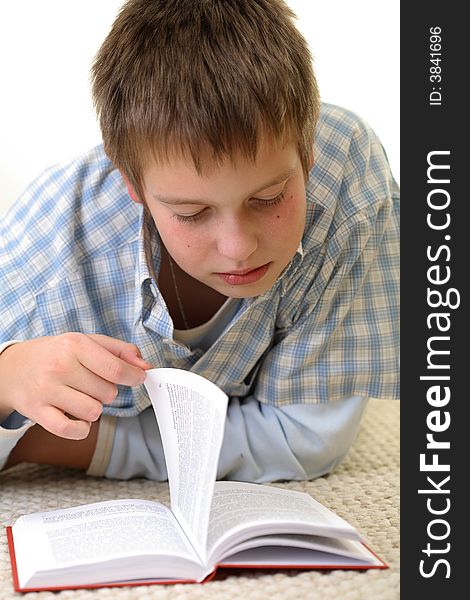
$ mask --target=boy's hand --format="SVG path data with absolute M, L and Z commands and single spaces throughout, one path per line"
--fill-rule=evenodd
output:
M 117 395 L 117 384 L 136 386 L 145 381 L 145 370 L 152 367 L 140 357 L 140 351 L 135 345 L 102 335 L 89 335 L 78 333 L 67 333 L 58 336 L 44 337 L 12 345 L 0 354 L 0 413 L 5 417 L 15 410 L 39 424 L 45 429 L 58 436 L 76 440 L 86 438 L 90 430 L 91 423 L 98 420 L 102 412 L 102 405 L 111 403 Z

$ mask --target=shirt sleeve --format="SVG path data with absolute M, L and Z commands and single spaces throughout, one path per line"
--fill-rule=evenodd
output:
M 218 465 L 217 479 L 227 479 L 260 483 L 285 479 L 296 480 L 312 479 L 330 472 L 342 459 L 355 439 L 363 412 L 367 404 L 367 398 L 355 397 L 324 405 L 292 405 L 280 408 L 264 405 L 252 397 L 242 400 L 233 397 L 229 403 L 223 442 Z M 162 443 L 154 411 L 150 406 L 137 416 L 116 419 L 114 438 L 109 462 L 103 473 L 107 478 L 124 479 L 139 477 L 162 481 L 168 479 Z
M 0 471 L 4 466 L 10 453 L 21 438 L 30 427 L 34 425 L 34 422 L 24 417 L 20 414 L 16 412 L 12 412 L 0 425 Z
M 362 415 L 369 399 L 361 397 L 353 397 L 328 404 L 290 405 L 279 408 L 261 403 L 251 396 L 243 400 L 233 398 L 229 405 L 223 443 L 218 468 L 218 479 L 227 479 L 247 481 L 259 483 L 280 480 L 307 480 L 319 477 L 333 470 L 346 454 L 354 440 L 358 431 Z
M 5 350 L 12 345 L 16 343 L 19 343 L 19 340 L 13 340 L 2 343 L 0 343 L 0 354 Z

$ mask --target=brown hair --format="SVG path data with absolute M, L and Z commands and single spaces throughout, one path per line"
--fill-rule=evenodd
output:
M 237 154 L 255 160 L 261 141 L 291 139 L 297 142 L 303 167 L 306 174 L 319 106 L 319 98 L 309 50 L 305 40 L 293 23 L 294 14 L 282 0 L 126 0 L 92 65 L 92 93 L 100 124 L 106 153 L 132 184 L 139 198 L 143 200 L 142 176 L 146 161 L 151 156 L 158 160 L 165 160 L 176 153 L 191 157 L 199 173 L 203 156 L 217 162 Z

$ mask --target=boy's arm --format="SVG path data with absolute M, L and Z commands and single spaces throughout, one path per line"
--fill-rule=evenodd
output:
M 303 480 L 316 478 L 330 472 L 343 458 L 356 437 L 362 415 L 367 404 L 367 398 L 354 397 L 326 404 L 302 405 L 291 405 L 279 408 L 258 403 L 252 396 L 241 401 L 235 398 L 230 402 L 218 470 L 218 479 L 227 479 L 260 482 L 272 481 L 284 479 Z
M 293 306 L 294 318 L 278 336 L 277 342 L 265 356 L 256 375 L 251 394 L 245 398 L 232 398 L 229 408 L 224 442 L 219 465 L 219 477 L 262 482 L 278 479 L 309 479 L 330 472 L 344 456 L 355 438 L 368 397 L 397 398 L 399 310 L 398 281 L 398 226 L 394 206 L 389 214 L 365 209 L 343 224 L 345 232 L 337 246 L 337 252 L 330 251 L 331 261 L 325 263 L 319 276 L 305 271 L 302 276 L 313 283 L 300 302 Z M 320 287 L 322 277 L 326 283 Z
M 21 462 L 30 462 L 83 469 L 87 469 L 93 455 L 96 443 L 99 422 L 91 423 L 90 432 L 84 440 L 71 440 L 59 437 L 50 433 L 16 411 L 11 412 L 7 416 L 0 408 L 0 471 Z M 21 343 L 17 340 L 11 340 L 0 344 L 0 354 L 15 343 Z
M 144 369 L 150 366 L 141 359 L 138 349 L 131 344 L 98 335 L 75 334 L 38 338 L 28 342 L 2 343 L 0 357 L 0 469 L 24 461 L 51 464 L 86 469 L 93 455 L 97 434 L 97 421 L 101 413 L 102 402 L 111 401 L 115 395 L 114 390 L 118 380 L 127 385 L 138 384 L 145 376 Z M 112 394 L 107 401 L 103 396 L 105 388 L 111 386 Z M 86 413 L 90 404 L 97 414 L 91 418 Z M 82 429 L 75 430 L 76 425 L 85 425 L 85 433 Z M 103 372 L 108 364 L 108 376 Z
M 24 418 L 17 413 L 13 413 L 5 422 L 0 425 L 0 470 L 11 467 L 21 462 L 28 462 L 74 468 L 83 470 L 87 469 L 93 456 L 96 444 L 98 431 L 98 421 L 92 424 L 88 436 L 82 440 L 72 440 L 56 436 L 39 426 Z M 19 424 L 20 428 L 13 428 Z
M 254 397 L 244 399 L 232 398 L 229 404 L 223 443 L 219 460 L 217 478 L 258 482 L 292 479 L 300 480 L 318 477 L 332 470 L 347 452 L 356 435 L 362 415 L 367 403 L 367 398 L 354 397 L 324 405 L 291 405 L 280 408 L 262 405 Z M 160 434 L 153 409 L 149 407 L 137 416 L 117 419 L 112 454 L 104 472 L 98 474 L 115 479 L 125 479 L 141 477 L 162 481 L 168 479 Z

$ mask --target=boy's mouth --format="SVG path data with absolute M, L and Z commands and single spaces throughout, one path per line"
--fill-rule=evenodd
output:
M 269 268 L 271 263 L 267 263 L 253 269 L 219 273 L 215 273 L 220 277 L 227 283 L 230 285 L 245 285 L 257 282 L 265 275 Z

